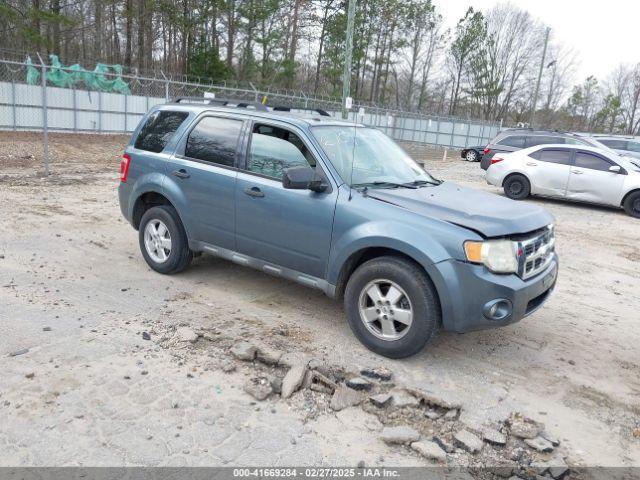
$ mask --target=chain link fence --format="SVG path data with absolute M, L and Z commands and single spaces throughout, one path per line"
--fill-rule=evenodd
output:
M 338 118 L 342 115 L 340 99 L 323 96 L 313 96 L 301 91 L 260 89 L 251 84 L 240 86 L 228 84 L 197 83 L 167 76 L 152 77 L 110 72 L 90 72 L 94 81 L 107 85 L 117 80 L 119 85 L 126 84 L 127 94 L 111 91 L 97 91 L 87 86 L 88 82 L 72 67 L 46 65 L 39 56 L 35 63 L 0 58 L 0 130 L 27 131 L 43 131 L 45 169 L 48 173 L 48 132 L 129 133 L 134 130 L 145 113 L 152 107 L 178 97 L 202 97 L 207 93 L 214 93 L 216 97 L 240 99 L 261 102 L 266 98 L 267 105 L 301 108 L 320 108 Z M 454 148 L 486 144 L 500 129 L 499 123 L 421 114 L 361 103 L 354 106 L 349 113 L 349 120 L 378 128 L 399 141 Z M 75 79 L 57 87 L 51 80 L 54 76 Z

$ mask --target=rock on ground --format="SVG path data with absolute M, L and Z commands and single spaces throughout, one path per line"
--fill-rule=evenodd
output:
M 458 445 L 465 450 L 473 454 L 478 452 L 482 449 L 483 445 L 482 440 L 475 435 L 470 432 L 466 430 L 462 430 L 454 433 L 454 439 L 457 445 Z
M 281 394 L 282 398 L 289 398 L 294 392 L 298 390 L 304 381 L 307 370 L 307 363 L 301 363 L 291 367 L 285 376 L 282 381 L 282 392 Z
M 433 441 L 441 447 L 445 452 L 450 453 L 451 453 L 455 451 L 455 447 L 452 443 L 442 436 L 437 435 L 433 437 Z
M 413 442 L 417 442 L 420 438 L 420 433 L 408 426 L 398 426 L 396 427 L 385 427 L 382 432 L 380 437 L 386 444 L 409 444 Z
M 419 406 L 420 400 L 406 392 L 401 390 L 396 390 L 391 392 L 392 398 L 392 405 L 399 408 L 411 406 Z
M 451 410 L 456 409 L 460 409 L 462 405 L 459 399 L 452 394 L 444 391 L 436 392 L 430 389 L 413 387 L 405 389 L 411 394 L 423 400 L 427 404 L 437 406 Z
M 378 407 L 384 407 L 388 405 L 391 401 L 392 397 L 390 394 L 386 393 L 382 393 L 380 394 L 374 395 L 369 398 L 372 404 Z
M 277 365 L 282 357 L 283 353 L 282 351 L 277 350 L 265 347 L 261 347 L 257 349 L 256 355 L 256 359 L 262 363 L 269 365 Z
M 268 378 L 264 377 L 250 378 L 245 384 L 243 388 L 245 392 L 246 392 L 258 400 L 262 401 L 268 397 L 273 391 L 272 385 Z
M 367 390 L 365 391 L 371 390 L 372 386 L 371 382 L 363 378 L 359 377 L 354 378 L 350 379 L 346 382 L 349 387 L 355 390 L 360 390 L 358 391 Z
M 414 442 L 411 444 L 411 448 L 416 451 L 424 457 L 430 460 L 434 460 L 439 463 L 446 463 L 446 453 L 439 445 L 432 441 L 426 440 L 422 441 Z
M 180 327 L 176 329 L 176 333 L 179 341 L 184 342 L 195 343 L 198 338 L 198 334 L 189 327 Z
M 524 439 L 524 442 L 530 447 L 534 449 L 539 452 L 551 452 L 554 448 L 552 443 L 545 439 L 541 437 L 537 437 L 532 439 Z
M 383 367 L 367 369 L 362 369 L 360 372 L 361 375 L 370 378 L 383 381 L 390 381 L 392 377 L 392 371 L 388 369 Z
M 490 428 L 486 428 L 482 430 L 482 437 L 486 442 L 491 444 L 496 445 L 502 446 L 506 444 L 507 437 L 503 434 L 495 429 Z
M 231 353 L 236 359 L 244 361 L 252 361 L 255 359 L 257 352 L 257 348 L 253 345 L 247 342 L 241 342 L 234 345 L 230 350 Z
M 552 477 L 558 479 L 565 475 L 569 468 L 564 460 L 560 455 L 557 455 L 552 458 L 548 460 L 541 462 L 534 462 L 530 465 L 536 470 L 536 474 L 543 475 L 548 472 Z
M 358 405 L 362 400 L 362 395 L 358 392 L 348 387 L 344 384 L 337 385 L 337 387 L 331 399 L 330 406 L 333 410 L 338 411 L 342 410 L 351 406 Z
M 535 438 L 539 435 L 543 428 L 541 425 L 534 421 L 525 417 L 516 416 L 510 420 L 510 433 L 515 436 L 522 439 L 531 439 Z

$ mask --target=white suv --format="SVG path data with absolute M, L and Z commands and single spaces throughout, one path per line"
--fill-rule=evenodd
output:
M 601 149 L 579 145 L 556 144 L 558 145 L 539 145 L 507 154 L 500 154 L 493 157 L 486 176 L 488 183 L 503 188 L 509 198 L 520 200 L 532 195 L 537 195 L 619 207 L 623 207 L 629 215 L 640 218 L 640 167 L 636 162 Z

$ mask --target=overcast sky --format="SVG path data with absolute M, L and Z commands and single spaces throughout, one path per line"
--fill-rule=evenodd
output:
M 591 73 L 602 80 L 620 63 L 640 63 L 640 49 L 638 38 L 640 31 L 640 0 L 607 0 L 603 2 L 592 0 L 511 0 L 511 2 L 521 8 L 529 11 L 532 15 L 551 27 L 552 37 L 574 48 L 578 53 L 578 65 L 576 73 L 576 82 L 580 82 Z M 478 10 L 485 11 L 499 3 L 506 3 L 496 0 L 433 0 L 436 7 L 444 17 L 447 27 L 454 27 L 470 5 Z

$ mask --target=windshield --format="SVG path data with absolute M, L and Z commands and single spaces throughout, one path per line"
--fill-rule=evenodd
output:
M 352 186 L 375 187 L 429 184 L 441 183 L 426 172 L 398 145 L 381 131 L 372 128 L 357 126 L 342 126 L 315 126 L 311 128 L 312 133 L 344 181 Z

